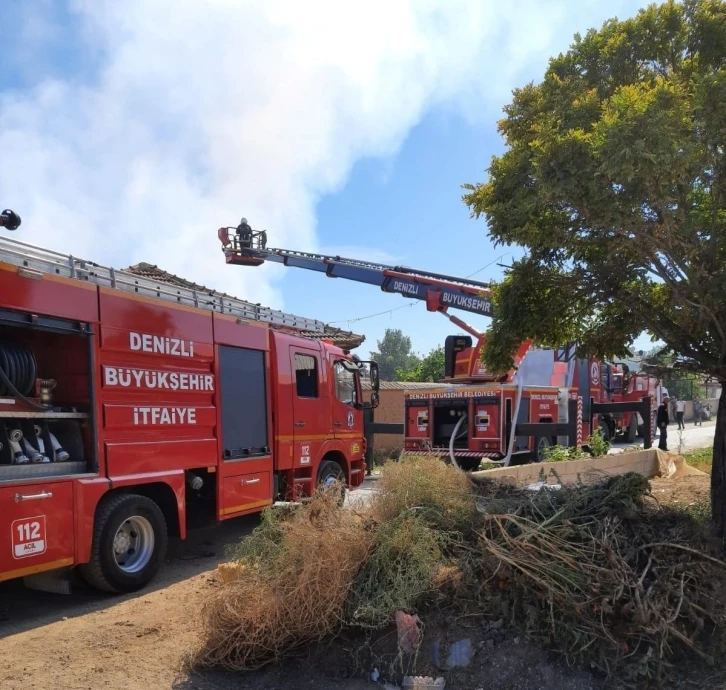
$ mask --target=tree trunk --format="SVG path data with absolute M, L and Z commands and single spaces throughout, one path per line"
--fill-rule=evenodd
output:
M 712 515 L 716 533 L 719 539 L 726 541 L 726 382 L 722 382 L 722 393 L 719 400 L 713 450 L 713 458 L 711 484 Z

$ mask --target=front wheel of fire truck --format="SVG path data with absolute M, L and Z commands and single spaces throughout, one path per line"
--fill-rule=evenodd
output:
M 344 471 L 338 462 L 331 460 L 323 460 L 320 465 L 318 472 L 318 486 L 324 489 L 338 489 L 340 493 L 339 502 L 341 506 L 345 502 L 345 485 L 346 479 Z
M 167 528 L 163 513 L 157 504 L 147 497 L 133 494 L 121 494 L 106 498 L 98 508 L 90 562 L 79 567 L 81 574 L 88 584 L 99 590 L 114 593 L 126 593 L 141 589 L 153 579 L 163 562 L 167 545 Z

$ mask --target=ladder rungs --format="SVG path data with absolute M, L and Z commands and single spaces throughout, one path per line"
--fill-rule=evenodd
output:
M 239 318 L 263 322 L 323 334 L 326 327 L 323 322 L 268 308 L 217 292 L 204 292 L 142 277 L 129 272 L 118 270 L 18 241 L 0 238 L 0 261 L 45 273 L 79 280 L 132 293 L 156 298 L 166 301 L 230 315 Z

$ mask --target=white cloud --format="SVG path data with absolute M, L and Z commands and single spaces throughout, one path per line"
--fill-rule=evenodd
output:
M 0 93 L 0 202 L 23 215 L 22 239 L 116 266 L 146 260 L 189 278 L 253 300 L 279 306 L 279 266 L 250 271 L 224 267 L 215 229 L 246 216 L 255 227 L 267 227 L 274 246 L 316 249 L 315 204 L 322 194 L 341 188 L 354 161 L 364 156 L 391 156 L 427 109 L 441 104 L 474 112 L 485 104 L 496 112 L 518 74 L 567 35 L 594 22 L 575 23 L 597 4 L 594 0 L 576 3 L 553 0 L 525 0 L 515 3 L 474 0 L 374 0 L 367 3 L 285 0 L 75 0 L 70 9 L 79 15 L 75 33 L 63 37 L 98 62 L 81 76 L 39 81 L 30 91 Z M 47 23 L 27 21 L 24 54 L 32 54 L 32 42 L 49 40 Z

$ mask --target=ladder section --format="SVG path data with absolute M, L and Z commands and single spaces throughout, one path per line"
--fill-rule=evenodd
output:
M 29 274 L 45 274 L 61 276 L 148 297 L 229 315 L 242 319 L 264 322 L 277 326 L 323 334 L 326 325 L 320 321 L 298 316 L 269 308 L 214 291 L 199 291 L 139 276 L 129 272 L 106 267 L 95 263 L 14 240 L 0 238 L 0 261 L 17 266 Z

